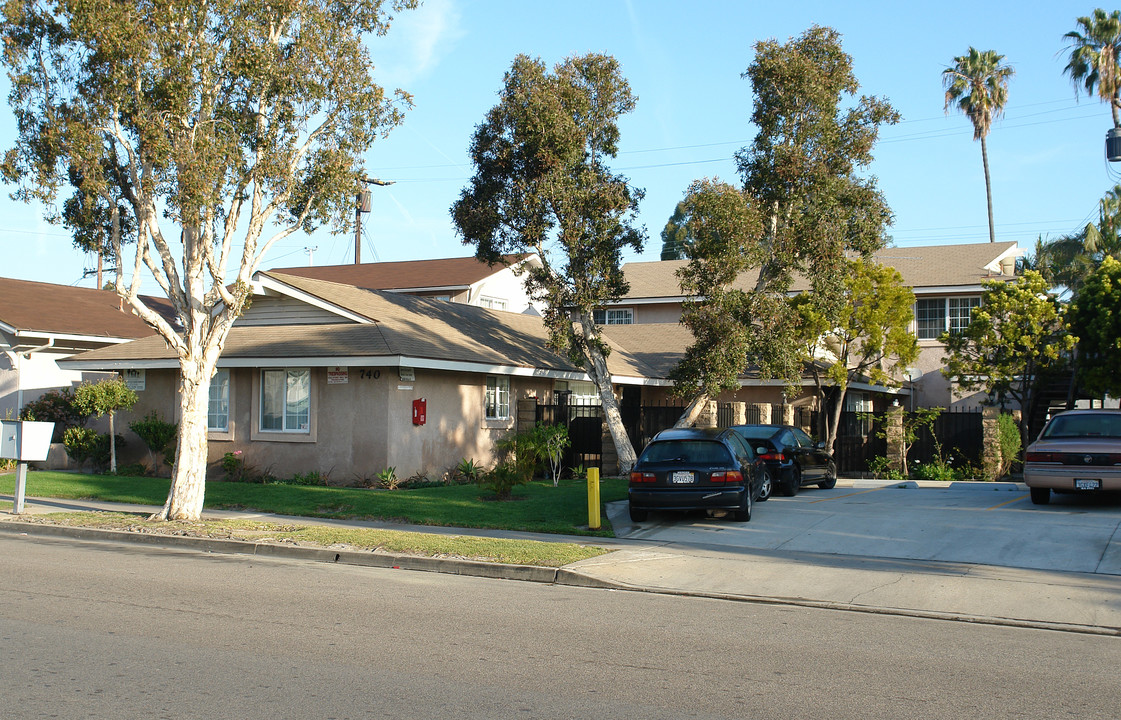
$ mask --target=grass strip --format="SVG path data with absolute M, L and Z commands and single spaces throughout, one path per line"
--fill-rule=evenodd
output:
M 585 479 L 564 479 L 557 488 L 551 482 L 537 481 L 515 488 L 511 501 L 498 501 L 485 490 L 474 485 L 445 485 L 411 489 L 385 490 L 280 484 L 257 484 L 210 481 L 206 483 L 205 509 L 249 510 L 283 515 L 352 520 L 375 520 L 433 526 L 496 529 L 556 534 L 611 537 L 615 536 L 601 507 L 602 527 L 594 531 L 588 528 L 587 505 L 587 483 Z M 171 481 L 167 478 L 82 474 L 45 471 L 28 473 L 27 496 L 66 499 L 86 499 L 159 506 L 165 502 Z M 600 485 L 601 503 L 626 499 L 628 482 L 621 478 L 603 478 Z M 0 475 L 0 492 L 14 493 L 14 475 Z
M 487 562 L 545 567 L 558 567 L 607 553 L 608 549 L 575 543 L 480 537 L 365 528 L 345 528 L 317 525 L 292 524 L 244 519 L 205 519 L 201 521 L 153 522 L 141 514 L 114 512 L 83 512 L 41 514 L 28 518 L 29 522 L 153 534 L 236 540 L 251 542 L 371 551 L 439 558 L 458 558 Z

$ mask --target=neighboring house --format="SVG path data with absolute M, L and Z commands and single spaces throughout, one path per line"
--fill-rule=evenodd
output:
M 382 290 L 519 313 L 541 314 L 541 310 L 525 292 L 521 269 L 530 266 L 541 266 L 540 260 L 536 254 L 504 255 L 502 263 L 491 266 L 472 257 L 343 265 L 299 267 L 272 269 L 271 273 L 323 280 L 374 290 Z
M 919 341 L 920 355 L 901 390 L 916 406 L 964 407 L 977 405 L 981 397 L 959 395 L 941 373 L 945 348 L 937 339 L 942 332 L 958 330 L 967 324 L 972 309 L 979 306 L 984 281 L 996 279 L 1011 280 L 1014 276 L 1016 258 L 1022 254 L 1015 242 L 1003 242 L 882 249 L 874 255 L 875 260 L 898 270 L 916 296 L 915 317 L 912 327 Z M 627 295 L 596 312 L 596 318 L 606 335 L 626 346 L 629 330 L 623 330 L 622 325 L 679 324 L 683 302 L 688 298 L 681 293 L 677 272 L 687 260 L 628 263 L 623 267 L 630 289 Z M 742 401 L 746 396 L 767 397 L 778 403 L 781 384 L 754 381 L 749 374 L 743 378 L 744 388 L 734 398 Z M 858 385 L 851 387 L 847 409 L 870 411 L 873 387 Z M 756 275 L 749 273 L 744 275 L 738 285 L 745 290 L 753 286 Z M 808 283 L 799 279 L 791 289 L 795 292 L 808 291 Z M 663 332 L 645 335 L 657 343 Z M 692 339 L 686 331 L 684 341 L 689 345 Z M 803 395 L 801 403 L 809 402 L 809 395 Z M 632 346 L 631 351 L 641 352 L 642 347 Z M 807 388 L 813 383 L 808 379 L 803 384 Z M 669 335 L 661 340 L 668 346 Z
M 540 317 L 264 271 L 254 278 L 252 304 L 232 328 L 211 383 L 209 457 L 212 467 L 228 452 L 241 451 L 245 463 L 278 476 L 317 471 L 343 482 L 367 479 L 392 466 L 401 478 L 424 472 L 435 479 L 465 458 L 492 465 L 495 441 L 515 427 L 517 399 L 534 396 L 550 403 L 555 390 L 586 379 L 584 372 L 547 348 L 547 332 Z M 139 401 L 125 420 L 155 411 L 162 419 L 176 420 L 178 360 L 160 337 L 152 337 L 84 354 L 65 363 L 73 370 L 116 370 L 143 373 Z M 651 373 L 642 360 L 619 348 L 612 355 L 612 369 L 621 383 L 642 384 Z
M 84 351 L 119 344 L 154 333 L 113 291 L 74 287 L 0 277 L 0 417 L 15 417 L 22 406 L 40 396 L 47 390 L 72 387 L 89 378 L 89 373 L 60 367 L 57 361 Z

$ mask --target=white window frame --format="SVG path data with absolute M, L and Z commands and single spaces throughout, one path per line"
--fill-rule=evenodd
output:
M 593 320 L 598 325 L 634 324 L 634 312 L 632 308 L 609 308 L 593 310 Z
M 486 380 L 484 414 L 486 420 L 507 420 L 511 417 L 510 412 L 510 378 L 506 376 L 487 375 Z
M 504 299 L 487 296 L 479 296 L 479 306 L 485 308 L 504 311 L 507 310 L 507 301 Z
M 930 341 L 937 340 L 944 332 L 959 333 L 968 326 L 968 322 L 962 323 L 963 318 L 962 309 L 967 308 L 968 316 L 971 317 L 972 311 L 981 305 L 981 298 L 977 295 L 964 295 L 945 297 L 918 298 L 914 306 L 915 332 L 917 339 Z M 926 317 L 920 317 L 920 307 L 927 308 L 932 311 L 940 306 L 940 317 L 936 318 L 929 312 Z M 935 331 L 934 326 L 935 320 L 939 321 Z

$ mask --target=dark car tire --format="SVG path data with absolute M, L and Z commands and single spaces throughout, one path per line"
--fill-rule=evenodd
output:
M 745 494 L 745 502 L 743 507 L 734 511 L 732 516 L 734 521 L 739 522 L 748 522 L 751 518 L 753 501 L 751 496 L 750 487 Z
M 648 517 L 648 510 L 640 509 L 630 506 L 629 509 L 629 514 L 631 521 L 637 523 L 646 521 Z
M 765 502 L 772 494 L 774 490 L 774 484 L 773 477 L 769 470 L 764 469 L 762 472 L 762 480 L 760 484 L 760 492 L 757 498 L 757 502 Z
M 822 489 L 831 489 L 835 487 L 837 482 L 837 475 L 835 463 L 831 461 L 827 464 L 826 475 L 826 479 L 818 484 L 818 487 Z
M 1030 488 L 1031 503 L 1038 505 L 1045 505 L 1049 504 L 1051 497 L 1051 490 L 1048 488 L 1041 488 L 1034 487 Z
M 791 472 L 790 479 L 782 485 L 782 495 L 789 497 L 796 496 L 800 490 L 802 478 L 800 468 L 794 467 Z

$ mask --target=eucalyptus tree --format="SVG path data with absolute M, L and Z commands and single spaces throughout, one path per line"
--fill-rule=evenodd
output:
M 659 259 L 663 261 L 674 260 L 681 260 L 686 258 L 685 248 L 692 240 L 689 235 L 688 227 L 685 221 L 685 214 L 684 203 L 678 202 L 674 211 L 661 232 L 662 248 Z
M 179 436 L 170 492 L 158 519 L 192 519 L 202 512 L 207 455 L 207 408 L 209 384 L 231 324 L 249 302 L 249 281 L 267 250 L 281 238 L 328 223 L 342 231 L 351 213 L 361 171 L 361 157 L 377 136 L 400 122 L 407 94 L 388 94 L 375 82 L 363 35 L 387 32 L 392 13 L 415 6 L 417 0 L 208 0 L 80 2 L 57 0 L 12 0 L 4 6 L 4 59 L 12 86 L 10 99 L 19 135 L 3 161 L 3 178 L 19 184 L 15 197 L 52 204 L 66 185 L 74 188 L 77 206 L 63 221 L 95 236 L 104 231 L 117 261 L 115 289 L 175 352 L 179 367 Z M 142 301 L 140 287 L 151 278 L 169 299 L 178 322 L 174 325 Z M 130 257 L 125 255 L 125 240 L 133 240 Z
M 954 57 L 954 64 L 943 71 L 942 78 L 945 91 L 945 109 L 947 113 L 954 107 L 968 117 L 974 127 L 974 140 L 980 140 L 985 179 L 990 242 L 995 242 L 995 235 L 990 174 L 986 138 L 990 131 L 992 122 L 1001 116 L 1008 99 L 1008 86 L 1015 69 L 1003 63 L 1004 57 L 992 50 L 980 51 L 970 46 L 966 55 Z
M 581 367 L 595 383 L 623 473 L 632 466 L 637 458 L 623 424 L 606 361 L 610 349 L 594 321 L 593 310 L 623 296 L 628 289 L 621 268 L 623 251 L 642 249 L 645 231 L 635 227 L 635 210 L 644 193 L 608 167 L 607 161 L 617 155 L 619 137 L 618 118 L 634 108 L 636 100 L 614 57 L 590 54 L 561 61 L 551 72 L 540 60 L 519 54 L 505 76 L 499 102 L 475 129 L 470 150 L 476 173 L 450 210 L 464 243 L 474 245 L 478 259 L 497 263 L 505 253 L 530 251 L 539 254 L 543 265 L 527 270 L 524 283 L 531 296 L 544 301 L 550 346 Z
M 772 39 L 755 43 L 755 59 L 742 76 L 750 81 L 755 98 L 752 121 L 758 132 L 751 146 L 741 149 L 736 156 L 742 187 L 712 179 L 694 182 L 685 197 L 686 220 L 693 243 L 686 251 L 691 263 L 679 273 L 683 291 L 697 300 L 686 304 L 682 320 L 691 330 L 695 340 L 672 375 L 677 389 L 691 404 L 677 424 L 691 424 L 704 400 L 720 391 L 738 387 L 740 374 L 754 365 L 764 378 L 784 379 L 790 387 L 800 384 L 804 358 L 797 348 L 797 316 L 787 299 L 799 277 L 827 317 L 835 318 L 844 300 L 844 279 L 847 256 L 865 257 L 885 245 L 892 215 L 873 177 L 866 174 L 881 125 L 898 122 L 899 116 L 885 99 L 857 95 L 860 87 L 835 29 L 815 26 L 784 44 Z
M 1070 49 L 1069 59 L 1064 71 L 1070 78 L 1077 94 L 1081 87 L 1088 96 L 1097 95 L 1102 102 L 1109 103 L 1115 128 L 1121 129 L 1121 34 L 1121 11 L 1115 10 L 1109 13 L 1100 8 L 1094 10 L 1091 15 L 1077 18 L 1076 23 L 1079 28 L 1064 35 Z
M 1121 261 L 1107 256 L 1088 276 L 1070 308 L 1070 321 L 1072 332 L 1078 336 L 1078 364 L 1077 368 L 1079 385 L 1098 397 L 1108 395 L 1115 397 L 1121 395 L 1121 313 L 1116 312 L 1121 305 Z

